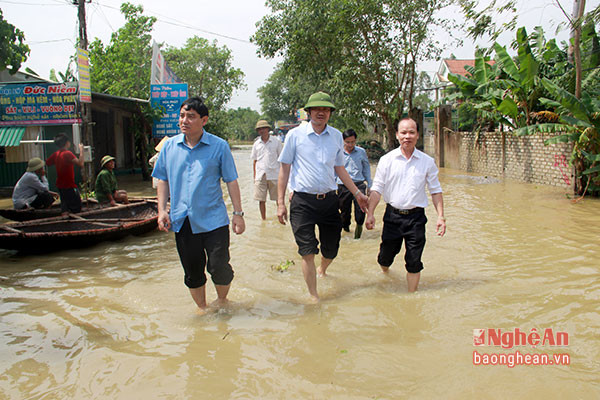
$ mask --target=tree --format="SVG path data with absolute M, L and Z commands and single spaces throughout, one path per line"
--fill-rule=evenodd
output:
M 494 46 L 496 64 L 491 64 L 486 57 L 480 54 L 476 56 L 474 67 L 465 67 L 470 74 L 467 78 L 457 74 L 449 74 L 449 80 L 455 84 L 459 93 L 449 96 L 446 100 L 460 99 L 471 103 L 478 112 L 480 126 L 489 125 L 489 122 L 500 123 L 513 129 L 535 124 L 541 119 L 538 112 L 547 110 L 541 99 L 547 92 L 541 81 L 542 76 L 557 82 L 570 72 L 571 67 L 566 62 L 566 52 L 558 48 L 554 40 L 545 41 L 542 28 L 537 27 L 534 34 L 529 36 L 524 28 L 518 28 L 516 38 L 518 54 L 514 59 L 508 53 L 507 49 L 496 42 Z
M 600 195 L 600 111 L 600 91 L 597 87 L 589 92 L 583 91 L 581 98 L 577 98 L 571 93 L 559 87 L 550 80 L 543 78 L 542 83 L 551 95 L 552 99 L 545 99 L 546 104 L 553 106 L 560 115 L 558 121 L 553 123 L 539 124 L 522 128 L 514 132 L 519 135 L 526 135 L 540 132 L 544 133 L 559 134 L 546 140 L 546 143 L 573 142 L 573 147 L 571 162 L 575 166 L 576 178 L 574 190 L 576 194 L 583 196 L 588 192 L 595 194 L 596 196 Z
M 512 31 L 516 28 L 518 13 L 517 0 L 493 0 L 483 3 L 487 6 L 478 11 L 480 1 L 476 0 L 458 0 L 466 18 L 471 24 L 468 29 L 468 33 L 474 40 L 489 35 L 494 42 L 502 32 Z M 581 96 L 581 87 L 583 79 L 583 73 L 580 43 L 582 36 L 581 28 L 585 20 L 600 21 L 600 5 L 585 15 L 585 0 L 573 0 L 573 14 L 569 15 L 564 9 L 559 0 L 553 0 L 554 5 L 560 8 L 565 16 L 571 35 L 569 54 L 569 59 L 575 68 L 574 74 L 575 96 Z M 508 21 L 498 26 L 495 21 L 504 19 L 509 17 Z M 502 14 L 506 18 L 499 18 Z M 492 51 L 490 47 L 488 54 Z
M 25 39 L 24 33 L 13 25 L 4 20 L 2 12 L 0 9 L 0 72 L 10 67 L 9 72 L 11 74 L 15 74 L 27 59 L 31 49 L 24 43 Z
M 430 76 L 425 72 L 420 72 L 417 76 L 415 84 L 415 92 L 420 93 L 413 98 L 413 106 L 424 111 L 432 110 L 434 102 L 430 96 L 433 85 Z
M 76 64 L 76 55 L 70 57 L 69 62 L 66 69 L 64 73 L 59 71 L 58 72 L 53 68 L 50 70 L 49 79 L 56 82 L 70 82 L 78 80 L 75 72 L 72 68 L 73 64 Z
M 452 24 L 436 16 L 439 9 L 449 4 L 450 0 L 409 0 L 400 2 L 393 0 L 333 0 L 325 2 L 314 0 L 267 0 L 272 12 L 261 20 L 251 40 L 258 45 L 260 54 L 266 57 L 283 56 L 285 71 L 292 76 L 301 76 L 313 85 L 313 91 L 322 90 L 331 93 L 339 110 L 335 114 L 355 120 L 383 120 L 387 129 L 388 149 L 395 146 L 395 129 L 393 121 L 401 116 L 405 110 L 411 108 L 415 90 L 416 68 L 419 61 L 439 56 L 441 49 L 432 34 L 433 29 L 451 29 Z
M 283 64 L 279 64 L 269 77 L 266 84 L 258 89 L 259 96 L 261 100 L 262 110 L 266 118 L 270 121 L 275 121 L 282 120 L 291 122 L 296 120 L 296 116 L 294 112 L 303 107 L 308 98 L 314 91 L 314 87 L 306 80 L 301 76 L 295 76 L 291 73 L 287 72 Z
M 571 161 L 574 166 L 576 175 L 574 192 L 582 195 L 588 192 L 600 194 L 600 114 L 598 110 L 600 106 L 600 85 L 589 84 L 588 81 L 597 82 L 600 65 L 600 57 L 591 56 L 585 61 L 590 70 L 584 82 L 581 99 L 573 94 L 573 68 L 567 61 L 567 51 L 558 48 L 554 40 L 545 41 L 541 28 L 536 29 L 535 34 L 528 36 L 524 28 L 519 28 L 517 32 L 517 55 L 514 59 L 508 55 L 506 48 L 495 42 L 496 64 L 490 65 L 480 53 L 476 58 L 474 67 L 466 68 L 471 76 L 449 75 L 449 80 L 453 82 L 459 92 L 448 98 L 461 98 L 476 109 L 481 119 L 499 122 L 512 128 L 515 135 L 527 135 L 540 132 L 554 134 L 545 143 L 572 142 L 574 146 Z M 583 48 L 595 48 L 599 42 L 592 25 L 587 24 L 583 31 L 585 40 Z
M 249 108 L 239 108 L 234 110 L 232 109 L 227 111 L 228 138 L 232 139 L 245 141 L 252 140 L 256 137 L 256 133 L 255 129 L 256 123 L 260 118 L 260 114 L 256 111 Z
M 168 46 L 163 53 L 165 59 L 173 71 L 182 81 L 187 83 L 191 95 L 201 96 L 204 100 L 210 111 L 209 125 L 206 127 L 214 133 L 225 138 L 227 128 L 225 106 L 231 98 L 234 91 L 245 88 L 243 80 L 244 74 L 241 70 L 232 66 L 233 58 L 231 52 L 226 46 L 218 47 L 215 40 L 212 44 L 206 39 L 196 36 L 188 39 L 182 48 Z
M 106 47 L 97 37 L 89 46 L 90 58 L 90 75 L 92 91 L 127 97 L 148 98 L 150 90 L 150 81 L 152 50 L 151 45 L 151 34 L 156 18 L 143 16 L 143 6 L 136 6 L 129 3 L 123 3 L 120 9 L 126 20 L 125 25 L 112 34 L 110 42 Z
M 90 60 L 90 77 L 92 91 L 125 97 L 148 98 L 150 90 L 151 59 L 152 54 L 150 33 L 157 18 L 144 16 L 142 6 L 135 6 L 129 3 L 123 3 L 120 9 L 126 20 L 125 25 L 112 34 L 110 42 L 106 47 L 97 37 L 89 46 Z M 160 113 L 149 106 L 139 107 L 133 122 L 133 127 L 137 151 L 141 164 L 143 180 L 149 180 L 150 176 L 147 159 L 149 144 L 147 133 L 151 131 L 151 125 L 154 118 Z

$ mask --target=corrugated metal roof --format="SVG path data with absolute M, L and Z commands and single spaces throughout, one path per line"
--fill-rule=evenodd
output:
M 0 127 L 0 146 L 11 147 L 15 147 L 19 145 L 24 134 L 26 127 Z

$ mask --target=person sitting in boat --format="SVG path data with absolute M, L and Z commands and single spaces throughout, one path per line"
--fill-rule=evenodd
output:
M 95 191 L 96 199 L 101 203 L 109 202 L 111 206 L 115 206 L 117 202 L 127 204 L 129 204 L 127 192 L 124 190 L 118 190 L 116 177 L 113 171 L 115 164 L 115 158 L 109 155 L 105 155 L 101 161 L 101 170 L 98 174 L 95 183 Z
M 50 207 L 58 197 L 57 193 L 49 191 L 49 184 L 46 177 L 45 166 L 45 162 L 39 158 L 35 157 L 29 160 L 26 171 L 17 183 L 14 189 L 12 198 L 15 209 L 26 209 L 28 208 L 41 209 Z

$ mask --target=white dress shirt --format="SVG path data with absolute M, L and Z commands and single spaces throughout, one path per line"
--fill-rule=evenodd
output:
M 282 150 L 283 146 L 280 140 L 270 135 L 267 142 L 265 143 L 260 136 L 254 142 L 251 155 L 251 159 L 256 161 L 256 171 L 255 180 L 260 181 L 265 174 L 267 180 L 277 180 L 279 172 L 280 164 L 278 158 Z
M 442 189 L 438 177 L 438 169 L 433 158 L 416 149 L 408 160 L 402 153 L 401 149 L 397 148 L 383 156 L 379 161 L 371 190 L 376 191 L 382 195 L 385 202 L 398 209 L 411 209 L 417 207 L 427 208 L 428 202 L 425 186 L 429 189 L 430 194 L 441 193 Z

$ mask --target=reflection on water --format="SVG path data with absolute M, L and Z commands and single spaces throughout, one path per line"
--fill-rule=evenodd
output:
M 274 203 L 267 206 L 268 221 L 261 221 L 252 193 L 250 149 L 235 150 L 248 231 L 241 236 L 232 235 L 232 263 L 236 272 L 229 307 L 202 317 L 195 316 L 193 303 L 185 286 L 172 235 L 158 232 L 83 249 L 60 252 L 47 256 L 21 256 L 8 252 L 0 252 L 0 399 L 102 398 L 119 399 L 157 398 L 176 399 L 204 396 L 211 398 L 320 398 L 366 399 L 429 398 L 540 398 L 599 398 L 600 336 L 600 294 L 598 237 L 600 224 L 599 201 L 590 199 L 573 205 L 560 189 L 502 181 L 445 170 L 441 172 L 449 230 L 444 238 L 437 237 L 430 222 L 419 293 L 407 294 L 402 259 L 398 257 L 388 277 L 379 274 L 376 259 L 384 206 L 377 209 L 377 226 L 356 242 L 350 233 L 343 233 L 340 254 L 329 269 L 330 277 L 318 280 L 322 305 L 305 305 L 306 289 L 290 228 L 276 222 Z M 504 350 L 498 347 L 473 347 L 473 332 L 477 328 L 568 331 L 571 340 L 568 347 L 527 346 Z M 569 353 L 572 364 L 564 366 L 473 366 L 473 349 L 486 353 Z M 270 267 L 288 259 L 297 261 L 287 272 L 276 272 Z M 135 194 L 152 194 L 149 182 L 131 185 Z M 209 300 L 216 298 L 212 285 L 208 287 Z

